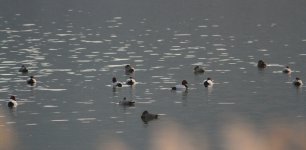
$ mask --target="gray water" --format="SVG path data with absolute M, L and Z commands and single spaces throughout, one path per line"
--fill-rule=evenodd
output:
M 296 88 L 291 84 L 295 77 L 299 77 L 306 82 L 305 66 L 306 62 L 306 1 L 300 0 L 235 0 L 231 1 L 213 0 L 171 0 L 167 1 L 131 0 L 99 0 L 84 1 L 78 0 L 27 0 L 1 0 L 0 11 L 0 124 L 1 150 L 35 150 L 48 149 L 52 150 L 117 149 L 164 149 L 171 147 L 175 149 L 205 149 L 222 150 L 231 148 L 231 144 L 240 145 L 237 141 L 226 140 L 228 136 L 233 136 L 230 129 L 239 129 L 242 133 L 236 134 L 253 133 L 246 136 L 252 139 L 254 133 L 263 139 L 268 138 L 267 134 L 279 128 L 300 133 L 305 135 L 305 118 L 306 112 L 305 87 Z M 137 81 L 136 86 L 113 89 L 111 85 L 111 77 L 116 76 L 119 81 L 124 81 L 131 76 L 125 74 L 124 69 L 125 64 L 131 64 L 137 70 L 132 75 Z M 160 118 L 145 125 L 139 117 L 144 110 L 160 114 Z M 173 92 L 169 88 L 179 83 L 184 79 L 189 82 L 189 89 L 185 92 Z M 11 95 L 15 95 L 19 104 L 17 108 L 12 110 L 7 108 L 7 101 Z M 117 104 L 124 97 L 137 101 L 134 107 L 123 107 Z M 34 75 L 39 82 L 33 86 L 28 86 L 25 82 L 29 75 Z M 212 88 L 205 88 L 202 83 L 208 77 L 212 77 L 215 83 Z M 269 64 L 265 70 L 258 70 L 256 64 L 260 58 Z M 193 74 L 194 65 L 200 65 L 207 71 L 203 74 Z M 17 71 L 23 63 L 31 71 L 27 74 L 22 74 Z M 283 74 L 282 70 L 288 64 L 294 71 L 289 75 Z M 304 135 L 298 140 L 305 141 Z

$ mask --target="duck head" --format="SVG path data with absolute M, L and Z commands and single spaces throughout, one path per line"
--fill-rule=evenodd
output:
M 185 86 L 187 88 L 188 88 L 187 84 L 188 84 L 187 80 L 183 80 L 181 84 Z
M 185 80 L 183 80 L 181 84 L 183 85 L 187 85 L 189 83 Z
M 142 116 L 149 114 L 149 113 L 146 109 L 142 114 Z
M 113 77 L 112 80 L 113 83 L 117 82 L 117 81 L 116 77 Z
M 11 96 L 10 99 L 16 101 L 16 100 L 15 96 Z

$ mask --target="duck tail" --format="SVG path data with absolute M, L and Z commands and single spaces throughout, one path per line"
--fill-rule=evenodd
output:
M 301 83 L 299 82 L 295 82 L 294 85 L 297 86 L 301 86 Z
M 8 102 L 8 107 L 11 108 L 15 105 L 14 104 L 13 102 Z
M 122 84 L 120 83 L 117 84 L 118 87 L 122 87 Z
M 205 88 L 206 86 L 207 88 L 209 84 L 206 80 L 204 83 Z
M 125 83 L 128 85 L 133 85 L 134 84 L 132 80 L 130 80 Z

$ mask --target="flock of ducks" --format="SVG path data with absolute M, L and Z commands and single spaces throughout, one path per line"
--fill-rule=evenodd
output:
M 112 84 L 113 88 L 122 87 L 123 87 L 124 84 L 131 86 L 136 84 L 136 80 L 132 77 L 129 77 L 125 82 L 121 82 L 117 81 L 116 77 L 113 77 L 112 80 Z M 144 123 L 148 123 L 147 122 L 158 118 L 158 114 L 154 114 L 150 113 L 146 110 L 142 113 L 141 118 Z M 15 96 L 11 96 L 7 104 L 8 107 L 11 108 L 16 108 L 18 104 Z M 135 105 L 135 101 L 129 100 L 128 101 L 126 97 L 124 97 L 123 100 L 122 100 L 118 103 L 123 106 L 133 106 Z M 125 71 L 126 75 L 129 75 L 135 72 L 135 68 L 130 65 L 126 65 L 125 67 Z M 29 77 L 26 81 L 26 83 L 32 86 L 37 82 L 34 76 L 29 76 Z M 27 74 L 29 71 L 25 65 L 22 65 L 18 71 L 24 74 Z
M 124 86 L 124 85 L 128 85 L 131 86 L 136 84 L 136 80 L 132 77 L 130 77 L 124 82 L 119 82 L 116 77 L 113 77 L 112 80 L 112 87 L 115 88 L 120 88 Z M 142 113 L 141 118 L 145 124 L 146 123 L 149 122 L 149 121 L 157 119 L 159 115 L 150 113 L 146 110 Z M 173 87 L 171 87 L 171 90 L 176 91 L 184 91 L 188 89 L 188 84 L 187 80 L 183 80 L 180 85 L 176 85 Z M 123 106 L 133 106 L 135 105 L 135 101 L 131 100 L 127 100 L 125 96 L 123 99 L 124 100 L 119 101 L 118 105 L 119 104 Z M 130 65 L 127 65 L 123 68 L 125 68 L 125 73 L 126 75 L 130 75 L 135 72 L 135 68 Z M 210 77 L 205 80 L 204 81 L 203 83 L 205 87 L 208 87 L 213 85 L 213 81 Z M 197 74 L 204 73 L 205 71 L 204 69 L 199 66 L 195 66 L 194 69 L 194 73 Z
M 112 80 L 112 84 L 113 88 L 120 87 L 124 86 L 123 85 L 123 84 L 130 85 L 134 85 L 136 84 L 136 80 L 132 77 L 128 77 L 130 78 L 125 81 L 127 82 L 122 83 L 124 82 L 120 82 L 116 80 L 118 79 L 115 77 L 113 77 Z M 134 73 L 135 70 L 134 67 L 133 67 L 130 65 L 126 65 L 125 68 L 125 73 L 126 75 L 130 75 L 130 74 Z
M 13 108 L 17 107 L 18 104 L 15 96 L 11 96 L 9 100 L 7 105 L 8 105 L 9 108 Z M 32 86 L 35 84 L 36 84 L 37 81 L 36 80 L 34 77 L 35 76 L 29 76 L 29 77 L 26 81 L 26 83 Z M 29 71 L 26 67 L 25 65 L 22 65 L 18 71 L 24 74 L 27 74 Z
M 130 77 L 124 82 L 119 82 L 116 77 L 112 77 L 112 87 L 114 88 L 118 88 L 123 87 L 124 84 L 127 85 L 131 86 L 136 84 L 136 80 L 132 77 Z M 150 113 L 146 110 L 142 113 L 141 118 L 145 124 L 147 122 L 158 118 L 159 115 Z M 178 85 L 173 86 L 175 87 L 171 87 L 171 90 L 175 91 L 182 90 L 187 90 L 188 88 L 188 84 L 187 80 L 184 80 Z M 125 96 L 120 102 L 119 100 L 119 104 L 123 106 L 133 106 L 135 105 L 135 101 L 131 100 L 127 100 Z M 11 96 L 10 99 L 7 104 L 9 108 L 12 108 L 17 107 L 18 104 L 15 96 Z M 135 72 L 135 68 L 130 65 L 127 65 L 123 68 L 125 68 L 125 73 L 126 75 L 130 75 L 134 73 Z M 204 88 L 205 87 L 209 87 L 213 86 L 214 82 L 213 81 L 209 76 L 207 79 L 203 81 Z M 299 77 L 295 77 L 297 78 L 292 82 L 294 86 L 299 87 L 303 85 L 302 81 Z M 195 66 L 193 70 L 195 74 L 200 74 L 205 72 L 205 70 L 199 66 Z M 34 86 L 33 85 L 37 82 L 34 76 L 31 76 L 26 80 L 27 84 Z M 267 65 L 263 60 L 259 60 L 257 64 L 257 68 L 263 69 L 267 67 Z M 292 71 L 289 66 L 287 66 L 283 69 L 282 73 L 290 74 Z M 29 72 L 25 65 L 22 65 L 19 71 L 25 74 Z
M 147 121 L 153 120 L 158 118 L 158 114 L 152 114 L 147 111 L 144 111 L 141 116 L 141 117 L 144 122 L 149 122 Z M 176 91 L 183 91 L 188 89 L 188 81 L 186 80 L 182 80 L 181 84 L 171 87 L 171 90 Z M 124 106 L 133 106 L 135 105 L 135 101 L 130 100 L 126 100 L 126 97 L 124 97 L 122 101 L 121 101 L 118 103 Z M 214 83 L 211 77 L 209 77 L 203 81 L 204 88 L 205 87 L 209 87 L 213 86 Z M 134 73 L 135 69 L 130 65 L 126 65 L 125 67 L 125 71 L 127 75 Z M 112 80 L 113 82 L 113 88 L 122 87 L 123 83 L 122 82 L 118 82 L 116 78 L 114 76 Z M 303 83 L 301 79 L 297 77 L 296 78 L 292 83 L 294 86 L 299 87 L 303 85 Z M 194 73 L 196 74 L 200 74 L 205 72 L 205 70 L 199 66 L 195 66 L 193 70 Z M 263 60 L 259 60 L 257 64 L 257 66 L 259 69 L 263 69 L 267 67 L 267 65 Z M 124 83 L 127 85 L 133 85 L 137 82 L 131 77 Z M 286 74 L 290 74 L 292 71 L 289 66 L 286 66 L 283 70 L 282 72 Z
M 123 87 L 124 84 L 130 86 L 132 86 L 136 84 L 136 80 L 131 76 L 124 82 L 119 82 L 116 77 L 113 77 L 112 80 L 112 87 L 114 88 L 118 88 Z M 149 121 L 157 119 L 159 115 L 158 114 L 154 114 L 150 113 L 146 110 L 142 112 L 141 118 L 144 123 L 148 123 Z M 125 98 L 124 96 L 123 100 L 119 101 L 119 103 L 118 104 L 123 106 L 126 107 L 135 106 L 135 101 L 131 100 L 127 100 L 126 96 Z M 125 69 L 125 73 L 126 75 L 130 75 L 134 73 L 135 72 L 135 68 L 130 65 L 127 65 L 123 68 Z M 187 81 L 185 81 L 186 83 L 187 85 Z
M 298 77 L 297 76 L 293 82 L 292 81 L 293 85 L 295 85 L 297 87 L 301 87 L 303 84 L 302 80 Z M 267 65 L 263 60 L 259 60 L 257 64 L 257 67 L 261 69 L 263 69 L 267 67 Z M 286 74 L 290 74 L 292 71 L 289 66 L 286 66 L 283 70 L 282 72 Z

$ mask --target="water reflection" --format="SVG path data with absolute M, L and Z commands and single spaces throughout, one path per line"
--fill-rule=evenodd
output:
M 211 86 L 204 89 L 208 89 L 207 90 L 208 95 L 212 95 L 213 89 L 213 87 Z
M 188 99 L 188 90 L 186 90 L 182 92 L 182 98 L 181 96 L 182 101 L 186 103 Z
M 18 113 L 18 108 L 16 107 L 11 107 L 13 108 L 8 108 L 10 113 L 10 115 L 15 116 L 13 117 L 17 117 Z

